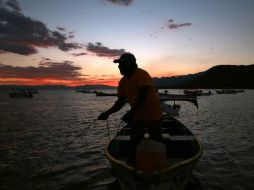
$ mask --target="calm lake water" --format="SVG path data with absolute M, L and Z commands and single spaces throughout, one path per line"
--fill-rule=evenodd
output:
M 99 114 L 113 104 L 115 97 L 97 97 L 93 94 L 78 93 L 70 90 L 64 90 L 50 91 L 42 90 L 31 99 L 15 99 L 9 98 L 7 92 L 0 92 L 0 190 L 41 189 L 76 190 L 93 189 L 98 190 L 107 189 L 107 185 L 114 180 L 110 173 L 110 166 L 104 154 L 104 149 L 110 138 L 114 136 L 120 123 L 120 118 L 129 107 L 127 106 L 118 113 L 111 116 L 108 122 L 95 120 Z M 207 96 L 198 97 L 199 109 L 187 102 L 182 102 L 179 120 L 191 129 L 201 142 L 204 152 L 194 172 L 195 177 L 199 178 L 204 190 L 254 190 L 254 110 L 254 90 L 245 90 L 244 93 Z M 171 93 L 182 93 L 182 90 L 170 90 Z M 109 126 L 109 135 L 107 126 Z

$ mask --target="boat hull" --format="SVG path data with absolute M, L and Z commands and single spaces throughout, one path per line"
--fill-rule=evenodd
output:
M 156 173 L 156 172 L 145 174 L 142 172 L 129 171 L 128 173 L 125 168 L 121 168 L 117 165 L 113 165 L 115 164 L 111 162 L 111 164 L 114 169 L 114 173 L 117 180 L 122 190 L 143 190 L 141 189 L 148 190 L 166 190 L 170 189 L 175 190 L 184 190 L 192 175 L 193 170 L 196 164 L 195 162 L 191 164 L 189 164 L 184 167 L 180 169 L 178 168 L 177 170 L 165 172 L 162 174 Z
M 121 131 L 116 138 L 111 141 L 108 145 L 106 149 L 106 155 L 111 164 L 114 174 L 122 190 L 166 190 L 170 189 L 175 190 L 184 190 L 192 175 L 192 172 L 194 168 L 202 154 L 202 150 L 198 141 L 189 130 L 176 120 L 172 121 L 164 121 L 163 131 L 164 129 L 163 140 L 167 148 L 168 162 L 165 168 L 154 171 L 148 172 L 144 172 L 136 169 L 126 164 L 123 158 L 128 155 L 128 136 L 126 131 Z M 169 130 L 166 126 L 170 124 L 174 124 L 176 122 L 177 124 L 176 130 L 174 132 L 174 126 L 170 126 Z M 166 136 L 171 133 L 172 135 Z

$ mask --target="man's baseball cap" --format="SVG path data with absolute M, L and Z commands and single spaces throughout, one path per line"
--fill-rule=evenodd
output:
M 115 63 L 125 62 L 129 62 L 136 63 L 136 59 L 134 55 L 130 53 L 125 53 L 121 55 L 120 58 L 113 61 Z

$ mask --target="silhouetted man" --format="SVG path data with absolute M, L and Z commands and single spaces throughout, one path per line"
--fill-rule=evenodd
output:
M 118 111 L 125 105 L 126 101 L 130 104 L 131 108 L 122 118 L 126 123 L 130 124 L 131 128 L 130 147 L 130 156 L 128 162 L 131 165 L 135 165 L 136 149 L 137 146 L 141 141 L 144 136 L 144 131 L 146 127 L 151 139 L 158 141 L 162 141 L 162 134 L 161 130 L 162 120 L 162 111 L 160 107 L 160 103 L 151 77 L 146 71 L 139 68 L 136 63 L 136 59 L 134 55 L 130 53 L 125 53 L 118 59 L 114 60 L 114 63 L 119 63 L 119 68 L 120 72 L 123 76 L 119 82 L 117 94 L 118 94 L 118 98 L 114 105 L 109 109 L 99 115 L 98 120 L 106 120 L 109 115 Z

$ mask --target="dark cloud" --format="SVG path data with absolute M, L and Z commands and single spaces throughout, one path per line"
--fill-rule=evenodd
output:
M 132 3 L 133 3 L 133 0 L 104 0 L 113 4 L 119 5 L 128 6 Z
M 74 38 L 74 32 L 68 32 L 68 38 L 70 39 Z
M 51 58 L 41 58 L 43 59 L 39 62 L 42 64 L 46 62 L 52 61 L 49 59 Z
M 81 70 L 81 67 L 74 66 L 71 61 L 66 61 L 62 62 L 43 62 L 37 67 L 31 67 L 33 66 L 25 67 L 16 67 L 8 65 L 5 65 L 0 63 L 0 78 L 19 78 L 36 79 L 45 78 L 49 79 L 66 80 L 73 80 L 78 79 L 83 76 L 79 71 Z
M 168 28 L 171 29 L 176 29 L 187 26 L 191 26 L 193 24 L 191 23 L 183 23 L 177 24 L 179 23 L 174 23 L 174 21 L 175 20 L 171 19 L 169 20 L 168 21 Z
M 73 53 L 72 55 L 76 57 L 79 56 L 87 55 L 87 53 Z
M 96 56 L 103 57 L 108 57 L 112 58 L 118 56 L 119 56 L 124 53 L 127 52 L 123 49 L 109 49 L 109 48 L 104 46 L 99 42 L 98 42 L 94 44 L 92 43 L 88 43 L 87 47 L 87 51 L 94 53 Z
M 37 21 L 25 16 L 21 13 L 16 11 L 11 11 L 6 8 L 6 4 L 0 3 L 0 49 L 1 53 L 10 52 L 23 55 L 29 55 L 37 53 L 37 49 L 35 48 L 41 47 L 45 48 L 52 47 L 56 47 L 63 51 L 68 51 L 72 49 L 77 49 L 82 47 L 77 43 L 67 43 L 68 35 L 66 35 L 57 31 L 52 31 L 47 28 L 45 24 L 40 21 Z M 14 5 L 16 1 L 10 1 L 6 2 L 12 2 Z M 57 28 L 61 30 L 65 28 L 63 28 Z
M 58 25 L 57 30 L 62 31 L 66 31 L 66 29 L 62 27 L 59 27 Z
M 74 35 L 72 34 L 68 36 L 69 39 L 74 38 Z
M 8 0 L 5 2 L 6 8 L 10 8 L 12 10 L 17 12 L 21 12 L 21 9 L 19 4 L 18 1 L 14 0 Z

